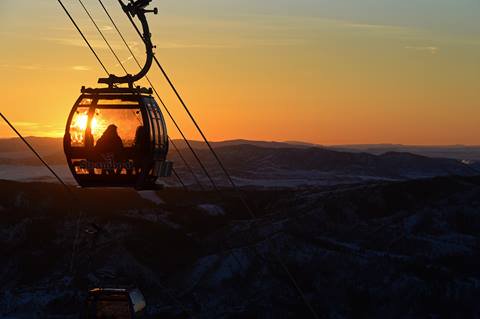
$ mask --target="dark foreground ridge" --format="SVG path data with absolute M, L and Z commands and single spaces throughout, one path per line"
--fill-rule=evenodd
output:
M 81 221 L 79 246 L 74 257 L 74 275 L 69 271 L 77 219 L 70 200 L 57 184 L 0 182 L 0 318 L 76 318 L 88 288 L 100 285 L 137 286 L 144 292 L 148 305 L 147 318 L 184 318 L 182 304 L 198 318 L 309 318 L 308 311 L 270 251 L 276 248 L 321 318 L 477 318 L 480 311 L 480 177 L 442 177 L 414 181 L 289 190 L 250 190 L 246 194 L 260 216 L 251 222 L 235 200 L 219 200 L 216 194 L 169 189 L 156 194 L 149 192 L 140 194 L 129 190 L 77 190 L 77 194 L 84 201 L 85 215 Z M 269 246 L 264 238 L 271 238 L 274 247 Z M 92 222 L 104 229 L 97 233 Z

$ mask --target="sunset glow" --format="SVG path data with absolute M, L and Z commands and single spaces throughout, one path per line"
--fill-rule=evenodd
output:
M 325 144 L 391 143 L 416 144 L 480 144 L 480 41 L 480 2 L 464 0 L 417 0 L 395 1 L 390 0 L 252 1 L 181 1 L 165 0 L 152 3 L 159 9 L 159 15 L 149 17 L 156 53 L 211 140 L 242 139 L 287 141 L 294 140 Z M 0 52 L 2 99 L 1 109 L 24 135 L 63 136 L 66 119 L 82 85 L 96 87 L 98 78 L 105 75 L 56 1 L 4 0 L 0 2 L 0 39 L 5 49 Z M 122 75 L 122 70 L 76 1 L 66 1 L 69 7 L 111 73 Z M 158 70 L 154 66 L 149 77 L 190 139 L 201 139 Z M 86 2 L 130 73 L 138 71 L 135 63 L 96 2 Z M 143 62 L 145 52 L 137 36 L 115 0 L 104 0 L 135 52 Z M 171 138 L 181 137 L 167 117 Z M 0 137 L 13 136 L 5 125 L 0 125 Z M 92 129 L 98 133 L 101 123 L 92 123 Z M 87 123 L 81 117 L 78 129 Z

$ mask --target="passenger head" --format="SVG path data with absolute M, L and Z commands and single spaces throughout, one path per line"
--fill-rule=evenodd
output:
M 106 136 L 110 137 L 114 136 L 118 136 L 117 130 L 117 126 L 113 124 L 112 124 L 110 125 L 109 125 L 103 134 L 103 136 Z
M 135 137 L 136 140 L 138 140 L 144 137 L 145 135 L 145 131 L 144 126 L 138 126 L 136 130 Z

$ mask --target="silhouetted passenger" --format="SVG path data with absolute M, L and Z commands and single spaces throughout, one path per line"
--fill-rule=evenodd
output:
M 134 165 L 136 174 L 139 174 L 148 163 L 150 159 L 148 158 L 149 154 L 149 147 L 150 141 L 148 133 L 143 126 L 139 126 L 136 130 L 134 145 L 133 144 L 134 152 Z
M 117 130 L 117 126 L 112 124 L 108 126 L 106 130 L 98 140 L 96 144 L 94 149 L 96 153 L 100 160 L 106 162 L 108 166 L 106 169 L 102 170 L 102 173 L 120 173 L 122 169 L 115 166 L 123 159 L 124 149 L 122 140 L 118 134 Z
M 135 136 L 134 147 L 136 153 L 144 153 L 142 154 L 148 153 L 150 140 L 149 139 L 148 133 L 145 129 L 144 126 L 138 126 L 136 130 Z

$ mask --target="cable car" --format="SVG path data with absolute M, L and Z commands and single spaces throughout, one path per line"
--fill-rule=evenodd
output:
M 121 76 L 111 75 L 107 78 L 101 78 L 98 82 L 109 86 L 104 88 L 88 88 L 82 87 L 80 96 L 74 105 L 67 120 L 64 138 L 64 150 L 69 168 L 80 187 L 133 187 L 137 189 L 155 189 L 157 178 L 171 176 L 173 163 L 167 161 L 168 147 L 168 136 L 164 118 L 160 109 L 152 95 L 152 89 L 133 85 L 148 73 L 153 59 L 153 46 L 145 13 L 158 11 L 144 9 L 152 0 L 140 0 L 136 2 L 132 1 L 127 5 L 121 3 L 125 12 L 132 18 L 137 16 L 142 23 L 143 31 L 143 38 L 146 48 L 147 56 L 145 64 L 138 74 Z M 128 87 L 119 87 L 125 83 Z
M 167 161 L 168 145 L 167 131 L 164 119 L 159 107 L 151 94 L 151 90 L 140 88 L 114 88 L 94 89 L 82 88 L 82 93 L 75 104 L 68 118 L 64 140 L 64 148 L 70 170 L 80 186 L 85 187 L 129 187 L 144 188 L 153 186 L 158 177 L 165 177 L 171 175 L 172 163 Z
M 85 319 L 109 318 L 122 319 L 134 319 L 141 316 L 146 306 L 146 303 L 143 295 L 139 289 L 100 288 L 96 288 L 89 291 L 86 304 L 86 312 L 82 317 Z

